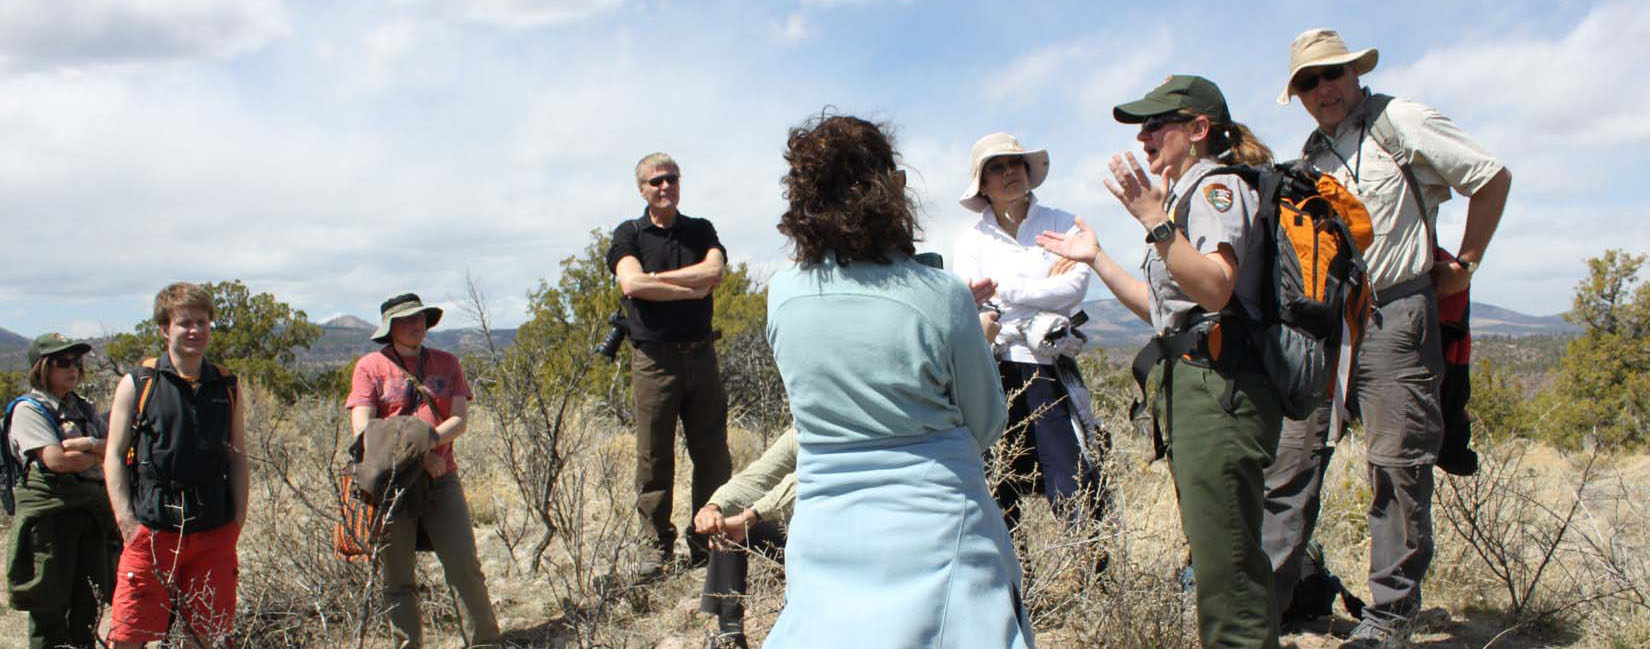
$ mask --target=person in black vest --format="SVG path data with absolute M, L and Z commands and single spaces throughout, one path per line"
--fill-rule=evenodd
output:
M 103 465 L 109 497 L 125 546 L 117 568 L 109 640 L 116 649 L 138 649 L 148 642 L 165 640 L 172 619 L 183 623 L 177 632 L 191 647 L 217 646 L 233 631 L 238 565 L 237 544 L 247 511 L 248 483 L 243 413 L 236 378 L 221 366 L 205 361 L 214 315 L 212 297 L 198 285 L 179 282 L 162 289 L 154 301 L 154 320 L 166 342 L 166 354 L 143 361 L 141 368 L 119 381 L 110 415 L 110 435 Z
M 8 590 L 12 608 L 29 612 L 29 649 L 65 647 L 92 649 L 101 605 L 106 602 L 114 570 L 110 538 L 114 525 L 103 482 L 102 463 L 107 434 L 94 406 L 74 391 L 85 374 L 83 357 L 92 347 L 51 332 L 35 339 L 28 350 L 30 391 L 7 405 L 6 424 L 9 448 L 2 449 L 22 470 L 16 486 L 16 514 L 12 522 L 6 556 Z
M 690 512 L 704 507 L 713 491 L 731 477 L 731 461 L 726 442 L 727 397 L 721 383 L 714 346 L 712 290 L 722 280 L 727 255 L 711 222 L 679 213 L 680 169 L 668 154 L 653 153 L 639 161 L 635 170 L 638 188 L 647 205 L 642 215 L 617 226 L 606 261 L 620 284 L 633 350 L 631 358 L 637 438 L 637 509 L 653 535 L 653 547 L 639 568 L 643 577 L 655 576 L 671 559 L 678 530 L 671 520 L 674 469 L 674 436 L 677 420 L 682 421 L 687 449 L 694 465 Z M 708 560 L 705 538 L 689 528 L 690 564 L 697 566 Z

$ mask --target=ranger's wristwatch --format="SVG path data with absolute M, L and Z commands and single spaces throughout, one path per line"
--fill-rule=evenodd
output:
M 1170 239 L 1174 236 L 1176 229 L 1172 219 L 1167 219 L 1152 227 L 1145 238 L 1145 242 L 1149 244 L 1154 244 L 1161 241 L 1165 241 Z
M 1480 261 L 1469 261 L 1457 259 L 1457 263 L 1470 275 L 1474 274 L 1480 265 Z

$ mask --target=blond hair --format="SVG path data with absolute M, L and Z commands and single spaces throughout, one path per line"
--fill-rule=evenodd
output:
M 176 309 L 193 307 L 206 311 L 209 320 L 215 318 L 215 312 L 211 295 L 204 289 L 196 284 L 185 282 L 176 282 L 166 287 L 156 295 L 154 303 L 153 320 L 158 327 L 165 328 L 170 324 L 172 314 Z

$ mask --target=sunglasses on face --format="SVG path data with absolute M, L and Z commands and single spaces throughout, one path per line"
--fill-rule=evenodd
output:
M 1339 65 L 1315 70 L 1309 69 L 1297 75 L 1291 84 L 1298 95 L 1310 92 L 1316 88 L 1320 82 L 1333 82 L 1344 76 L 1348 67 L 1344 65 Z
M 1001 174 L 1006 172 L 1012 167 L 1017 166 L 1029 168 L 1027 164 L 1022 157 L 1016 156 L 1007 156 L 992 159 L 985 167 L 985 172 L 993 174 Z
M 71 356 L 52 356 L 48 358 L 48 362 L 51 367 L 58 368 L 80 368 L 81 364 L 82 356 L 77 355 Z
M 1148 134 L 1154 133 L 1168 125 L 1188 122 L 1194 120 L 1195 116 L 1177 112 L 1172 113 L 1167 113 L 1151 117 L 1141 124 L 1141 133 Z
M 665 175 L 656 176 L 648 179 L 646 182 L 649 186 L 655 187 L 659 187 L 667 181 L 674 185 L 678 183 L 680 176 L 679 174 L 663 174 Z

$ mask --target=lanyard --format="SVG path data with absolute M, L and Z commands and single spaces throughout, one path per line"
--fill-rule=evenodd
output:
M 1335 149 L 1333 139 L 1325 133 L 1324 137 L 1328 151 L 1338 159 L 1351 173 L 1352 184 L 1356 186 L 1360 179 L 1361 171 L 1361 165 L 1362 145 L 1367 135 L 1368 121 L 1360 118 L 1360 125 L 1359 136 L 1355 148 L 1354 159 L 1351 163 Z

